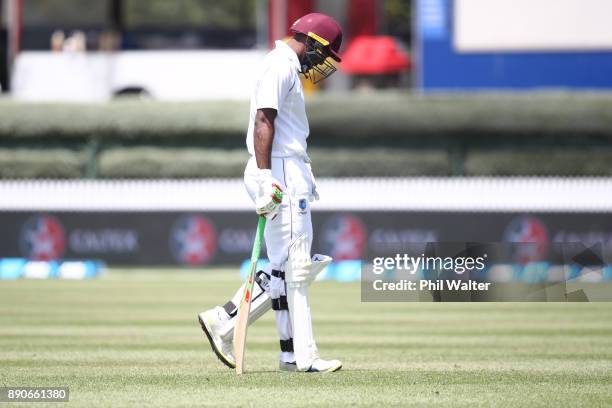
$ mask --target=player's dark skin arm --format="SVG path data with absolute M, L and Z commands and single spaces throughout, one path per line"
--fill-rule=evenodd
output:
M 271 169 L 271 154 L 274 137 L 274 122 L 277 115 L 277 110 L 270 108 L 257 109 L 254 124 L 254 145 L 256 161 L 258 168 L 263 169 Z

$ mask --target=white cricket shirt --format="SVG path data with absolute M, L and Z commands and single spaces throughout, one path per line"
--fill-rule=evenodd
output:
M 251 97 L 250 110 L 250 117 L 246 140 L 247 147 L 250 154 L 254 156 L 254 122 L 257 110 L 264 108 L 271 108 L 276 110 L 277 114 L 274 124 L 275 129 L 272 150 L 272 157 L 305 156 L 307 145 L 306 140 L 309 134 L 309 127 L 306 115 L 303 88 L 299 78 L 299 73 L 301 68 L 298 57 L 294 51 L 285 43 L 281 41 L 276 41 L 274 50 L 267 54 L 256 76 L 256 84 Z

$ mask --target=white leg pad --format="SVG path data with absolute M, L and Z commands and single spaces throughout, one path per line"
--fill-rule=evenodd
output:
M 314 281 L 319 274 L 328 264 L 332 262 L 333 258 L 327 255 L 315 254 L 311 260 L 312 264 L 310 273 L 307 280 L 310 282 Z
M 331 257 L 323 255 L 310 256 L 310 239 L 303 233 L 291 243 L 288 258 L 285 266 L 287 290 L 287 301 L 292 325 L 294 354 L 298 371 L 307 371 L 319 356 L 318 351 L 314 337 L 308 291 L 308 287 L 320 272 L 332 261 Z
M 298 370 L 303 371 L 308 370 L 315 360 L 319 358 L 318 350 L 314 338 L 308 294 L 308 284 L 302 283 L 287 283 L 287 298 L 292 324 L 294 353 Z
M 248 324 L 249 326 L 271 309 L 271 302 L 269 292 L 269 283 L 271 267 L 268 264 L 263 271 L 266 275 L 264 275 L 259 272 L 253 290 L 253 298 L 249 315 Z M 234 328 L 237 314 L 237 309 L 233 313 L 228 313 L 230 316 L 225 325 L 219 330 L 219 334 L 225 341 L 229 341 L 233 339 Z M 241 301 L 244 291 L 245 283 L 235 292 L 231 302 L 236 309 Z
M 306 234 L 301 234 L 290 244 L 288 257 L 285 264 L 286 278 L 286 283 L 306 282 L 309 280 L 312 273 L 312 262 L 310 254 L 310 241 Z

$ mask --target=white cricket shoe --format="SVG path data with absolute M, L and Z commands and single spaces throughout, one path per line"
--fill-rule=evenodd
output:
M 321 372 L 319 373 L 335 372 L 341 369 L 342 365 L 341 361 L 337 360 L 330 360 L 316 359 L 308 370 L 304 372 L 312 373 Z M 298 371 L 296 363 L 294 362 L 289 363 L 280 361 L 279 366 L 280 371 L 292 372 L 296 372 Z
M 306 372 L 334 372 L 340 370 L 342 367 L 342 362 L 338 360 L 324 360 L 319 358 L 315 360 L 311 366 Z
M 230 368 L 235 368 L 235 358 L 233 354 L 233 345 L 231 340 L 224 340 L 217 332 L 223 325 L 227 323 L 228 315 L 222 307 L 218 306 L 201 313 L 198 316 L 198 320 L 202 329 L 206 335 L 210 343 L 212 350 L 221 361 L 223 363 Z

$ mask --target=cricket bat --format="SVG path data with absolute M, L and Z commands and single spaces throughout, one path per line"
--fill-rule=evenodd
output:
M 266 216 L 260 216 L 259 219 L 250 262 L 250 271 L 247 280 L 242 298 L 238 310 L 236 324 L 235 322 L 233 345 L 236 364 L 236 374 L 241 375 L 244 371 L 244 358 L 246 341 L 248 324 L 248 319 L 250 311 L 254 281 L 258 259 L 259 259 L 266 221 Z

